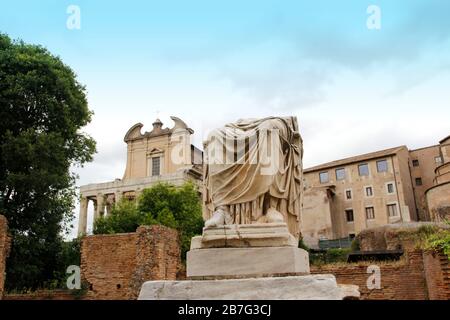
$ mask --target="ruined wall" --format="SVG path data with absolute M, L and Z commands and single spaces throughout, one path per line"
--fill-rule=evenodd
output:
M 336 276 L 338 284 L 349 284 L 358 285 L 361 295 L 362 300 L 421 300 L 427 299 L 426 284 L 423 265 L 422 252 L 418 251 L 409 253 L 407 258 L 403 261 L 388 263 L 363 263 L 343 265 L 333 265 L 318 267 L 312 267 L 310 272 L 315 274 L 322 273 L 330 273 Z M 372 264 L 379 265 L 381 274 L 381 282 L 380 289 L 367 289 L 367 280 L 371 274 L 367 272 L 367 267 Z
M 175 280 L 180 264 L 180 249 L 177 231 L 163 226 L 157 225 L 153 226 L 140 226 L 135 233 L 87 236 L 82 240 L 81 251 L 81 268 L 82 280 L 88 288 L 86 299 L 134 299 L 138 296 L 142 283 L 149 280 Z
M 6 259 L 8 255 L 10 246 L 10 239 L 8 236 L 8 230 L 7 221 L 5 217 L 1 215 L 0 216 L 0 299 L 2 299 L 4 288 L 5 277 L 5 273 Z
M 358 240 L 361 251 L 393 250 L 406 250 L 404 251 L 413 250 L 417 245 L 417 241 L 421 236 L 422 228 L 431 227 L 446 229 L 450 229 L 448 225 L 429 222 L 410 222 L 408 223 L 396 224 L 367 229 L 358 234 L 356 238 Z
M 425 275 L 427 286 L 427 290 L 429 295 L 429 299 L 436 300 L 450 300 L 450 261 L 447 256 L 438 253 L 433 251 L 428 251 L 423 253 L 424 264 L 425 268 Z
M 339 284 L 349 284 L 358 285 L 361 295 L 361 300 L 412 300 L 441 299 L 446 300 L 450 299 L 450 285 L 449 262 L 447 257 L 440 253 L 422 252 L 421 250 L 409 251 L 402 260 L 390 262 L 364 262 L 348 264 L 336 264 L 320 266 L 311 266 L 311 274 L 322 274 L 327 273 L 335 275 L 336 279 Z M 381 278 L 380 289 L 368 289 L 367 282 L 372 273 L 367 273 L 368 265 L 379 265 Z

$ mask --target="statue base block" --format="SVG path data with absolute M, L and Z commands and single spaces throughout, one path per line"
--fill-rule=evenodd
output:
M 222 279 L 228 277 L 240 278 L 245 277 L 260 277 L 273 275 L 292 274 L 309 274 L 310 271 L 309 266 L 308 253 L 304 250 L 299 248 L 284 246 L 286 247 L 268 247 L 246 248 L 218 248 L 191 250 L 187 253 L 187 277 L 191 279 L 203 279 L 207 278 L 212 279 Z
M 274 277 L 220 280 L 195 280 L 173 281 L 150 281 L 143 284 L 138 300 L 339 300 L 352 298 L 359 299 L 359 293 L 356 286 L 341 286 L 336 283 L 336 278 L 332 275 L 306 275 L 302 276 Z
M 226 225 L 218 227 L 214 227 L 204 228 L 202 236 L 193 237 L 191 243 L 191 250 L 198 249 L 212 248 L 245 247 L 281 247 L 283 246 L 298 247 L 298 241 L 289 232 L 286 223 L 283 222 L 279 223 L 260 223 L 237 225 Z
M 330 300 L 338 300 L 346 298 L 359 298 L 358 286 L 338 285 L 333 275 L 310 275 L 308 252 L 297 247 L 298 242 L 289 232 L 286 223 L 257 223 L 245 225 L 228 225 L 217 227 L 204 228 L 202 236 L 194 237 L 191 243 L 191 249 L 187 254 L 187 266 L 186 273 L 188 280 L 176 281 L 150 281 L 143 283 L 138 300 L 165 300 L 169 299 L 182 300 L 274 300 L 278 299 L 305 300 L 311 299 Z

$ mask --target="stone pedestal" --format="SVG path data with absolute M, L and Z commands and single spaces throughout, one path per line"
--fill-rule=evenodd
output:
M 238 278 L 245 277 L 258 277 L 283 274 L 310 274 L 308 253 L 305 250 L 293 247 L 284 246 L 286 247 L 268 247 L 246 248 L 216 248 L 191 250 L 187 254 L 187 277 L 191 279 L 197 278 L 217 278 L 234 277 Z
M 220 279 L 233 277 L 237 278 L 248 277 L 258 277 L 283 274 L 290 275 L 309 274 L 309 260 L 307 251 L 298 248 L 298 242 L 289 232 L 285 223 L 265 223 L 265 224 L 231 225 L 203 229 L 203 236 L 193 237 L 191 244 L 191 249 L 187 254 L 187 277 L 191 279 Z
M 151 281 L 144 283 L 139 296 L 140 300 L 167 299 L 227 299 L 231 300 L 286 299 L 342 299 L 346 297 L 359 297 L 358 289 L 353 286 L 342 287 L 337 284 L 334 275 L 310 275 L 308 252 L 298 247 L 298 242 L 288 231 L 286 223 L 268 223 L 266 224 L 232 225 L 203 229 L 203 235 L 192 239 L 191 249 L 187 254 L 187 276 L 189 280 L 179 281 Z
M 308 275 L 304 276 L 296 276 L 220 280 L 198 280 L 176 281 L 150 281 L 143 284 L 138 300 L 280 300 L 341 300 L 348 297 L 359 298 L 359 293 L 356 286 L 346 286 L 343 288 L 336 283 L 336 278 L 332 275 Z

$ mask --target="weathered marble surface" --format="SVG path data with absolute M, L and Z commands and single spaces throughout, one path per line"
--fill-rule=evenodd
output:
M 241 119 L 233 123 L 229 123 L 211 132 L 204 143 L 204 167 L 203 214 L 205 221 L 205 227 L 215 227 L 234 224 L 246 224 L 285 221 L 290 232 L 298 240 L 300 236 L 300 214 L 302 203 L 302 163 L 303 151 L 302 142 L 296 117 L 267 117 L 260 119 Z
M 339 300 L 350 297 L 358 299 L 359 293 L 354 286 L 346 286 L 343 288 L 336 283 L 336 278 L 332 275 L 307 275 L 305 276 L 275 277 L 263 278 L 236 279 L 224 280 L 204 280 L 198 281 L 194 280 L 176 281 L 153 281 L 145 282 L 142 287 L 138 300 L 211 300 Z
M 204 228 L 203 235 L 192 238 L 191 245 L 191 250 L 207 248 L 243 247 L 280 247 L 287 246 L 298 247 L 298 241 L 290 233 L 285 222 L 279 223 L 263 223 L 243 225 L 224 225 L 220 227 L 214 227 Z
M 304 249 L 286 246 L 284 247 L 235 248 L 217 248 L 192 250 L 187 253 L 187 277 L 231 276 L 240 277 L 244 275 L 250 275 L 254 276 L 270 274 L 288 274 L 297 273 L 308 274 L 310 271 L 309 267 L 308 254 Z

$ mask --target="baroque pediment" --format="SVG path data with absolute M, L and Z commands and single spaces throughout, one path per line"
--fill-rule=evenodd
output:
M 142 139 L 144 138 L 153 137 L 164 135 L 169 135 L 176 131 L 185 130 L 189 132 L 189 134 L 193 134 L 195 132 L 187 126 L 185 122 L 178 118 L 173 116 L 171 116 L 172 121 L 174 122 L 174 126 L 171 128 L 163 128 L 161 123 L 158 118 L 157 121 L 153 123 L 153 129 L 149 132 L 142 133 L 142 129 L 143 125 L 142 123 L 138 123 L 132 126 L 127 132 L 124 138 L 125 142 Z

